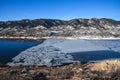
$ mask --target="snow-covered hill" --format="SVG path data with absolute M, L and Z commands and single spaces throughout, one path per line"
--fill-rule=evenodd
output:
M 66 21 L 62 20 L 52 19 L 43 19 L 27 20 L 10 21 L 3 22 L 5 21 L 0 21 L 0 37 L 39 37 L 39 38 L 48 36 L 63 37 L 82 37 L 86 36 L 97 37 L 95 36 L 102 37 L 120 37 L 120 21 L 112 20 L 113 19 L 101 18 L 102 19 L 95 18 L 87 19 L 81 18 L 77 18 L 79 19 L 74 19 Z M 52 31 L 57 32 L 57 34 L 51 35 Z

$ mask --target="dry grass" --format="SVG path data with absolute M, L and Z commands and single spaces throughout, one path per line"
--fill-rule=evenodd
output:
M 112 72 L 119 70 L 120 68 L 120 60 L 106 60 L 108 61 L 104 61 L 96 63 L 90 64 L 88 65 L 90 70 L 95 71 L 114 71 Z
M 110 61 L 106 61 L 95 63 L 88 63 L 78 66 L 78 64 L 72 64 L 64 66 L 54 67 L 36 67 L 38 66 L 30 67 L 4 67 L 0 68 L 0 80 L 90 80 L 92 77 L 92 80 L 120 80 L 120 60 L 108 60 Z M 115 79 L 116 78 L 118 79 Z

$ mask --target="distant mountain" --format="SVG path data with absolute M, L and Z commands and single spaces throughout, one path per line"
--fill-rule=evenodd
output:
M 85 36 L 96 37 L 120 37 L 120 21 L 112 20 L 113 19 L 101 18 L 102 19 L 95 18 L 87 19 L 81 18 L 77 18 L 79 19 L 74 19 L 66 21 L 54 19 L 39 19 L 31 20 L 27 19 L 15 21 L 0 21 L 0 37 L 27 37 L 25 36 L 34 37 L 41 37 L 52 36 L 73 37 L 81 37 Z

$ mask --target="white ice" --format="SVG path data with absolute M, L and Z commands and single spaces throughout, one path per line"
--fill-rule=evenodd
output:
M 35 46 L 24 51 L 20 53 L 20 54 L 13 58 L 13 62 L 8 63 L 8 65 L 12 66 L 27 65 L 41 65 L 52 66 L 61 65 L 65 63 L 70 63 L 74 61 L 73 57 L 68 53 L 72 53 L 77 52 L 92 51 L 109 50 L 114 50 L 112 51 L 120 52 L 120 42 L 119 42 L 120 40 L 76 40 L 60 39 L 49 39 L 45 41 L 41 44 L 37 46 Z

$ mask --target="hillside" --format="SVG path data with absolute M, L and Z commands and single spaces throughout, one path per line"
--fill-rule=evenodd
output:
M 91 37 L 120 37 L 120 21 L 112 20 L 113 19 L 101 18 L 102 19 L 94 18 L 89 19 L 77 18 L 79 19 L 74 19 L 66 21 L 54 19 L 39 19 L 31 20 L 27 19 L 14 21 L 0 21 L 0 37 L 39 37 L 39 38 L 48 36 L 63 37 L 84 37 L 82 36 Z

